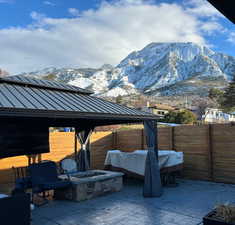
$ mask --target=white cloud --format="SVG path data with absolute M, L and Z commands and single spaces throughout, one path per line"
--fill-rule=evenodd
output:
M 51 6 L 56 6 L 56 4 L 52 2 L 48 1 L 43 1 L 43 4 Z
M 201 22 L 196 15 L 191 15 L 180 5 L 167 3 L 155 5 L 150 1 L 138 0 L 116 0 L 111 3 L 103 2 L 96 10 L 92 9 L 79 13 L 79 17 L 58 19 L 50 18 L 35 12 L 31 13 L 34 22 L 26 28 L 12 28 L 0 30 L 0 44 L 1 48 L 0 61 L 0 68 L 3 68 L 13 73 L 35 70 L 50 66 L 63 67 L 98 67 L 105 63 L 109 63 L 115 65 L 132 51 L 141 49 L 151 42 L 196 42 L 202 44 L 206 44 L 202 34 Z M 211 32 L 215 28 L 207 27 L 203 27 Z
M 233 44 L 235 44 L 235 32 L 231 32 L 229 35 L 228 39 L 226 40 Z
M 71 15 L 76 17 L 81 15 L 78 9 L 74 8 L 69 8 L 68 11 Z
M 188 7 L 187 10 L 189 13 L 202 17 L 223 17 L 223 15 L 214 7 L 206 0 L 185 0 L 185 5 Z
M 38 13 L 34 11 L 30 13 L 31 18 L 37 22 L 37 23 L 42 22 L 43 22 L 43 20 L 47 17 L 43 14 Z
M 202 22 L 201 25 L 201 30 L 209 35 L 211 35 L 216 32 L 218 32 L 222 33 L 226 32 L 226 28 L 223 27 L 220 23 L 213 21 L 209 21 L 205 22 Z
M 206 0 L 184 0 L 184 5 L 186 8 L 186 12 L 197 17 L 197 18 L 201 19 L 200 23 L 201 23 L 200 27 L 202 32 L 207 33 L 205 34 L 211 35 L 216 32 L 224 33 L 227 31 L 226 28 L 221 25 L 220 20 L 224 18 L 225 18 L 219 11 Z

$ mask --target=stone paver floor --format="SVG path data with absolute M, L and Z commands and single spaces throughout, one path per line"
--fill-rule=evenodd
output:
M 160 198 L 142 198 L 142 189 L 143 183 L 132 180 L 126 182 L 122 191 L 79 203 L 66 201 L 54 201 L 42 207 L 36 208 L 33 212 L 33 221 L 32 225 L 197 225 L 201 224 L 202 218 L 207 213 L 218 203 L 231 202 L 235 202 L 235 185 L 213 183 L 209 182 L 182 180 L 179 181 L 179 186 L 175 188 L 164 188 L 164 195 Z

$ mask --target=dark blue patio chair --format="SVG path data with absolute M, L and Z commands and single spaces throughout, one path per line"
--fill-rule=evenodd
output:
M 31 179 L 28 173 L 28 167 L 26 166 L 24 167 L 12 167 L 12 168 L 14 175 L 15 184 L 15 188 L 19 189 L 26 190 L 30 188 L 32 188 L 31 181 Z
M 48 202 L 46 198 L 46 192 L 52 190 L 61 189 L 69 187 L 71 184 L 70 180 L 60 180 L 58 176 L 56 163 L 52 161 L 45 161 L 47 162 L 42 162 L 37 164 L 33 164 L 29 166 L 29 173 L 31 178 L 32 188 L 32 200 L 34 196 L 34 194 L 38 194 L 37 195 L 45 200 L 45 203 Z M 40 196 L 41 192 L 44 196 Z

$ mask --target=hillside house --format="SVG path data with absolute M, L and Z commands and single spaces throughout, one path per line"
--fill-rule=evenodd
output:
M 235 122 L 235 113 L 227 114 L 229 113 L 225 113 L 220 109 L 208 108 L 205 110 L 205 114 L 202 116 L 202 120 L 207 123 L 224 123 Z
M 171 106 L 164 104 L 151 104 L 148 102 L 147 101 L 147 105 L 141 108 L 143 109 L 141 110 L 152 113 L 156 115 L 160 118 L 165 118 L 163 117 L 171 111 L 173 111 L 176 109 Z

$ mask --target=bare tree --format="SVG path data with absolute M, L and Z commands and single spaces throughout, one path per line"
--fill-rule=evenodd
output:
M 194 105 L 195 105 L 197 109 L 195 110 L 198 112 L 196 112 L 199 118 L 203 118 L 201 117 L 205 114 L 205 110 L 208 108 L 218 108 L 219 106 L 219 104 L 215 101 L 214 101 L 211 99 L 207 97 L 203 98 L 200 98 L 196 100 L 193 101 L 195 101 Z

